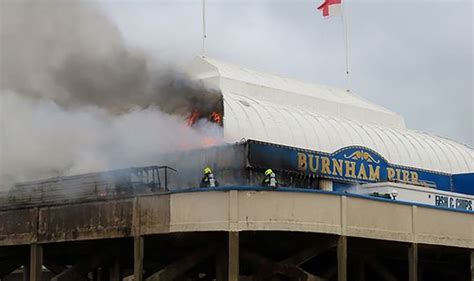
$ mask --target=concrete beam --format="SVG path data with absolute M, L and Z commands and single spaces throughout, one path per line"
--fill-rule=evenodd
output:
M 306 262 L 314 257 L 319 255 L 324 252 L 332 248 L 337 246 L 337 241 L 335 240 L 321 239 L 316 242 L 312 245 L 303 249 L 290 257 L 289 257 L 279 263 L 286 264 L 292 264 L 298 266 Z
M 41 281 L 42 270 L 43 262 L 43 249 L 41 245 L 36 244 L 32 244 L 30 247 L 30 281 Z
M 67 267 L 54 262 L 49 260 L 44 260 L 43 262 L 43 266 L 47 268 L 49 271 L 55 275 L 58 275 L 68 269 Z M 89 279 L 85 277 L 77 276 L 76 274 L 76 281 L 89 281 Z
M 153 274 L 146 279 L 146 281 L 172 281 L 184 274 L 184 273 L 215 253 L 215 248 L 211 247 L 206 248 L 198 250 L 187 255 L 183 258 L 176 261 L 167 266 L 161 270 Z
M 49 260 L 45 260 L 43 263 L 44 266 L 52 273 L 56 275 L 57 275 L 66 270 L 67 270 L 67 267 L 65 266 L 60 265 L 54 262 Z
M 345 236 L 340 236 L 338 240 L 337 247 L 337 271 L 338 281 L 347 281 L 347 237 Z
M 135 237 L 134 238 L 134 281 L 142 281 L 143 279 L 143 270 L 144 250 L 144 240 L 143 236 L 137 236 Z
M 408 280 L 411 281 L 417 281 L 418 279 L 418 244 L 414 243 L 412 243 L 409 248 L 408 251 L 408 256 L 409 276 Z
M 371 269 L 375 271 L 383 280 L 388 281 L 397 281 L 397 279 L 390 271 L 390 270 L 381 263 L 374 259 L 370 259 L 367 264 L 369 265 Z
M 284 276 L 290 280 L 313 281 L 322 281 L 322 279 L 309 273 L 294 265 L 289 264 L 273 263 L 269 263 L 260 267 L 257 273 L 252 280 L 269 280 L 270 277 L 274 277 L 278 274 Z
M 247 261 L 253 264 L 257 268 L 265 264 L 272 263 L 276 263 L 276 262 L 269 258 L 263 256 L 249 249 L 242 249 L 242 251 L 241 255 L 242 259 Z
M 64 281 L 79 280 L 83 280 L 85 275 L 93 269 L 100 265 L 100 264 L 104 262 L 111 253 L 112 252 L 104 248 L 99 254 L 95 254 L 82 260 L 75 264 L 71 267 L 65 270 L 51 279 L 51 281 Z
M 228 276 L 227 280 L 230 281 L 238 281 L 239 279 L 239 232 L 229 232 L 228 235 Z
M 333 279 L 333 278 L 337 273 L 337 266 L 333 266 L 329 268 L 321 275 L 321 278 L 323 278 L 323 280 L 329 280 Z
M 258 268 L 257 272 L 252 278 L 252 280 L 265 280 L 269 277 L 276 273 L 279 273 L 293 280 L 318 281 L 325 280 L 308 272 L 299 267 L 298 265 L 274 261 L 266 257 L 260 255 L 255 252 L 246 249 L 242 251 L 242 258 L 247 261 L 248 261 L 254 265 L 254 267 Z
M 20 259 L 12 259 L 10 260 L 0 261 L 0 279 L 8 275 L 15 270 L 19 268 L 23 265 L 24 262 Z

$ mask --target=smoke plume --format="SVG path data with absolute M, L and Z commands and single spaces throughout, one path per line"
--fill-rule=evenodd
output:
M 128 46 L 116 27 L 102 12 L 95 2 L 50 0 L 46 1 L 21 1 L 5 0 L 0 3 L 0 86 L 1 110 L 0 183 L 5 186 L 17 181 L 152 163 L 158 162 L 153 156 L 165 152 L 197 147 L 220 142 L 220 126 L 202 121 L 192 128 L 186 126 L 184 119 L 196 108 L 205 112 L 221 108 L 221 98 L 219 93 L 191 80 L 174 66 L 160 62 L 142 50 Z

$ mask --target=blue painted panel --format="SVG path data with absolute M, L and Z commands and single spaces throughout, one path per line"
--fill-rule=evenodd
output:
M 353 186 L 353 184 L 340 182 L 338 181 L 334 181 L 333 184 L 333 191 L 339 192 L 343 192 L 352 186 Z
M 474 195 L 474 173 L 467 173 L 463 174 L 456 174 L 452 175 L 453 188 L 452 191 L 467 194 Z
M 450 174 L 424 170 L 392 164 L 379 154 L 371 149 L 359 146 L 352 146 L 341 149 L 333 153 L 327 153 L 284 146 L 249 140 L 248 143 L 248 158 L 250 167 L 263 168 L 271 168 L 281 171 L 303 173 L 315 177 L 331 179 L 342 182 L 351 183 L 390 182 L 400 182 L 418 185 L 427 185 L 440 189 L 450 191 L 452 187 Z

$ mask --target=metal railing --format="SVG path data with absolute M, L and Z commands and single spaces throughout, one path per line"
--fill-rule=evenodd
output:
M 174 168 L 167 166 L 149 166 L 147 167 L 137 167 L 103 172 L 61 177 L 57 177 L 43 180 L 21 183 L 17 184 L 7 192 L 0 193 L 0 209 L 6 209 L 23 207 L 40 206 L 73 202 L 78 202 L 102 200 L 134 196 L 138 194 L 142 194 L 168 191 L 169 177 L 168 172 L 177 172 Z

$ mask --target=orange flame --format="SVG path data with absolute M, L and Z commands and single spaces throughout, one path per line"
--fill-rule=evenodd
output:
M 198 111 L 193 111 L 186 120 L 187 121 L 187 125 L 190 126 L 194 125 L 197 121 L 199 119 L 200 115 Z
M 206 137 L 202 140 L 201 145 L 204 147 L 210 147 L 216 145 L 218 143 L 217 140 L 211 137 Z
M 222 124 L 222 115 L 217 112 L 212 112 L 210 116 L 210 119 L 211 121 L 220 125 Z
M 201 113 L 196 110 L 195 110 L 186 118 L 186 122 L 188 126 L 193 126 L 198 120 L 202 118 Z M 222 114 L 221 114 L 218 112 L 213 112 L 208 116 L 207 120 L 214 123 L 219 124 L 217 125 L 222 125 L 223 117 L 222 119 Z

